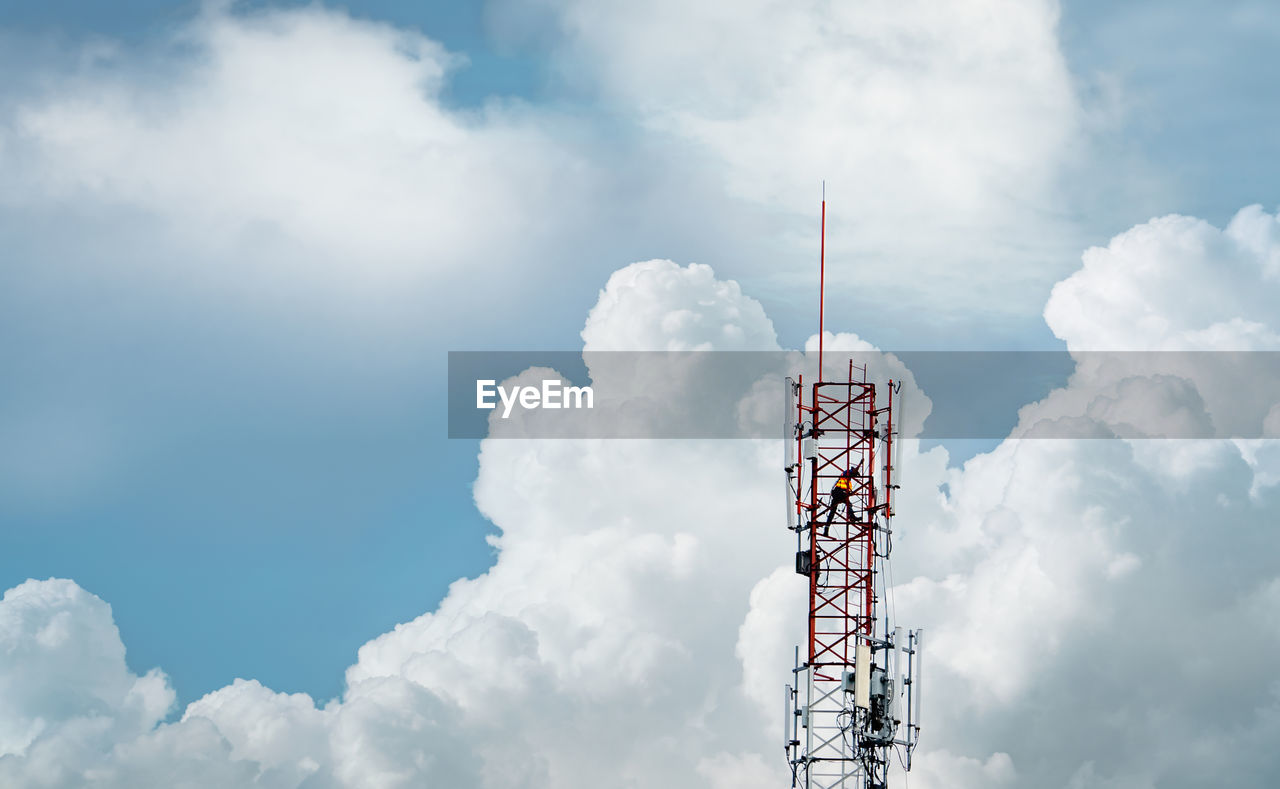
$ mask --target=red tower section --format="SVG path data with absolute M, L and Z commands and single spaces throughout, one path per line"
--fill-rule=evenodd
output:
M 877 406 L 877 386 L 866 381 L 866 367 L 855 368 L 850 360 L 845 381 L 819 381 L 811 385 L 807 403 L 802 379 L 798 404 L 798 455 L 807 466 L 807 495 L 800 496 L 797 503 L 802 524 L 808 524 L 808 557 L 797 556 L 809 578 L 809 632 L 808 661 L 818 680 L 840 681 L 844 672 L 853 669 L 857 643 L 869 644 L 875 636 L 877 521 L 891 514 L 892 398 L 893 384 L 890 380 L 882 408 Z M 836 506 L 830 493 L 840 475 L 848 470 L 854 471 L 849 506 Z

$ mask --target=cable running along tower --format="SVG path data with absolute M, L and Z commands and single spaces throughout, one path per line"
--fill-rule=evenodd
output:
M 785 690 L 784 742 L 794 789 L 885 789 L 894 757 L 908 771 L 920 730 L 920 690 L 922 630 L 907 631 L 893 623 L 884 601 L 885 573 L 891 549 L 896 439 L 895 405 L 900 408 L 900 384 L 890 379 L 881 386 L 867 379 L 867 368 L 851 362 L 833 378 L 825 377 L 823 365 L 823 319 L 825 279 L 825 194 L 822 203 L 818 378 L 806 387 L 803 376 L 786 380 L 786 467 L 788 527 L 797 535 L 796 571 L 809 579 L 807 642 L 803 659 L 797 646 L 793 678 Z M 843 473 L 849 478 L 848 504 L 837 505 L 831 491 Z

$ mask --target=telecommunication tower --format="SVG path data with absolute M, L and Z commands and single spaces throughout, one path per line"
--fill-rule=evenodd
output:
M 880 387 L 850 360 L 844 373 L 829 381 L 823 374 L 823 300 L 820 296 L 818 376 L 807 388 L 802 377 L 786 379 L 786 470 L 788 527 L 797 535 L 796 572 L 809 579 L 807 645 L 803 661 L 798 646 L 792 680 L 785 688 L 784 742 L 794 789 L 884 789 L 895 753 L 904 771 L 909 769 L 920 730 L 922 630 L 906 631 L 891 621 L 885 576 L 891 550 L 895 461 L 895 398 L 902 386 L 891 379 Z M 842 474 L 849 480 L 847 502 L 836 500 L 831 491 Z M 825 197 L 822 212 L 821 291 L 825 285 Z

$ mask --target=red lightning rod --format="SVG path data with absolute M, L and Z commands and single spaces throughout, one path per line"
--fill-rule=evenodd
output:
M 824 333 L 825 272 L 825 180 L 822 184 L 820 244 L 820 310 L 818 372 L 817 379 L 820 383 L 823 379 L 822 373 L 823 359 Z

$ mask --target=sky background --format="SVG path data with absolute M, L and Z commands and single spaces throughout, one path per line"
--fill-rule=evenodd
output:
M 573 2 L 101 3 L 0 3 L 0 587 L 66 577 L 108 603 L 134 674 L 161 666 L 177 699 L 167 716 L 240 677 L 323 702 L 343 694 L 359 647 L 441 604 L 454 580 L 483 575 L 499 555 L 492 512 L 477 509 L 480 441 L 446 439 L 444 370 L 448 350 L 581 349 L 584 326 L 614 272 L 650 258 L 708 265 L 762 308 L 781 348 L 801 348 L 816 330 L 817 209 L 822 179 L 828 181 L 828 329 L 852 334 L 884 350 L 1053 350 L 1109 341 L 1045 310 L 1055 286 L 1080 270 L 1083 253 L 1157 217 L 1179 213 L 1224 229 L 1245 206 L 1279 204 L 1280 17 L 1267 2 L 1151 2 L 973 3 L 951 13 L 877 5 L 866 19 L 805 27 L 826 12 L 806 4 L 798 22 L 769 4 L 688 14 L 662 2 L 644 12 Z M 997 447 L 994 441 L 948 442 L 944 470 Z M 1125 311 L 1124 300 L 1102 302 L 1093 316 Z M 1242 309 L 1266 324 L 1267 299 Z M 1249 286 L 1221 296 L 1230 313 Z M 619 347 L 647 337 L 617 329 Z

